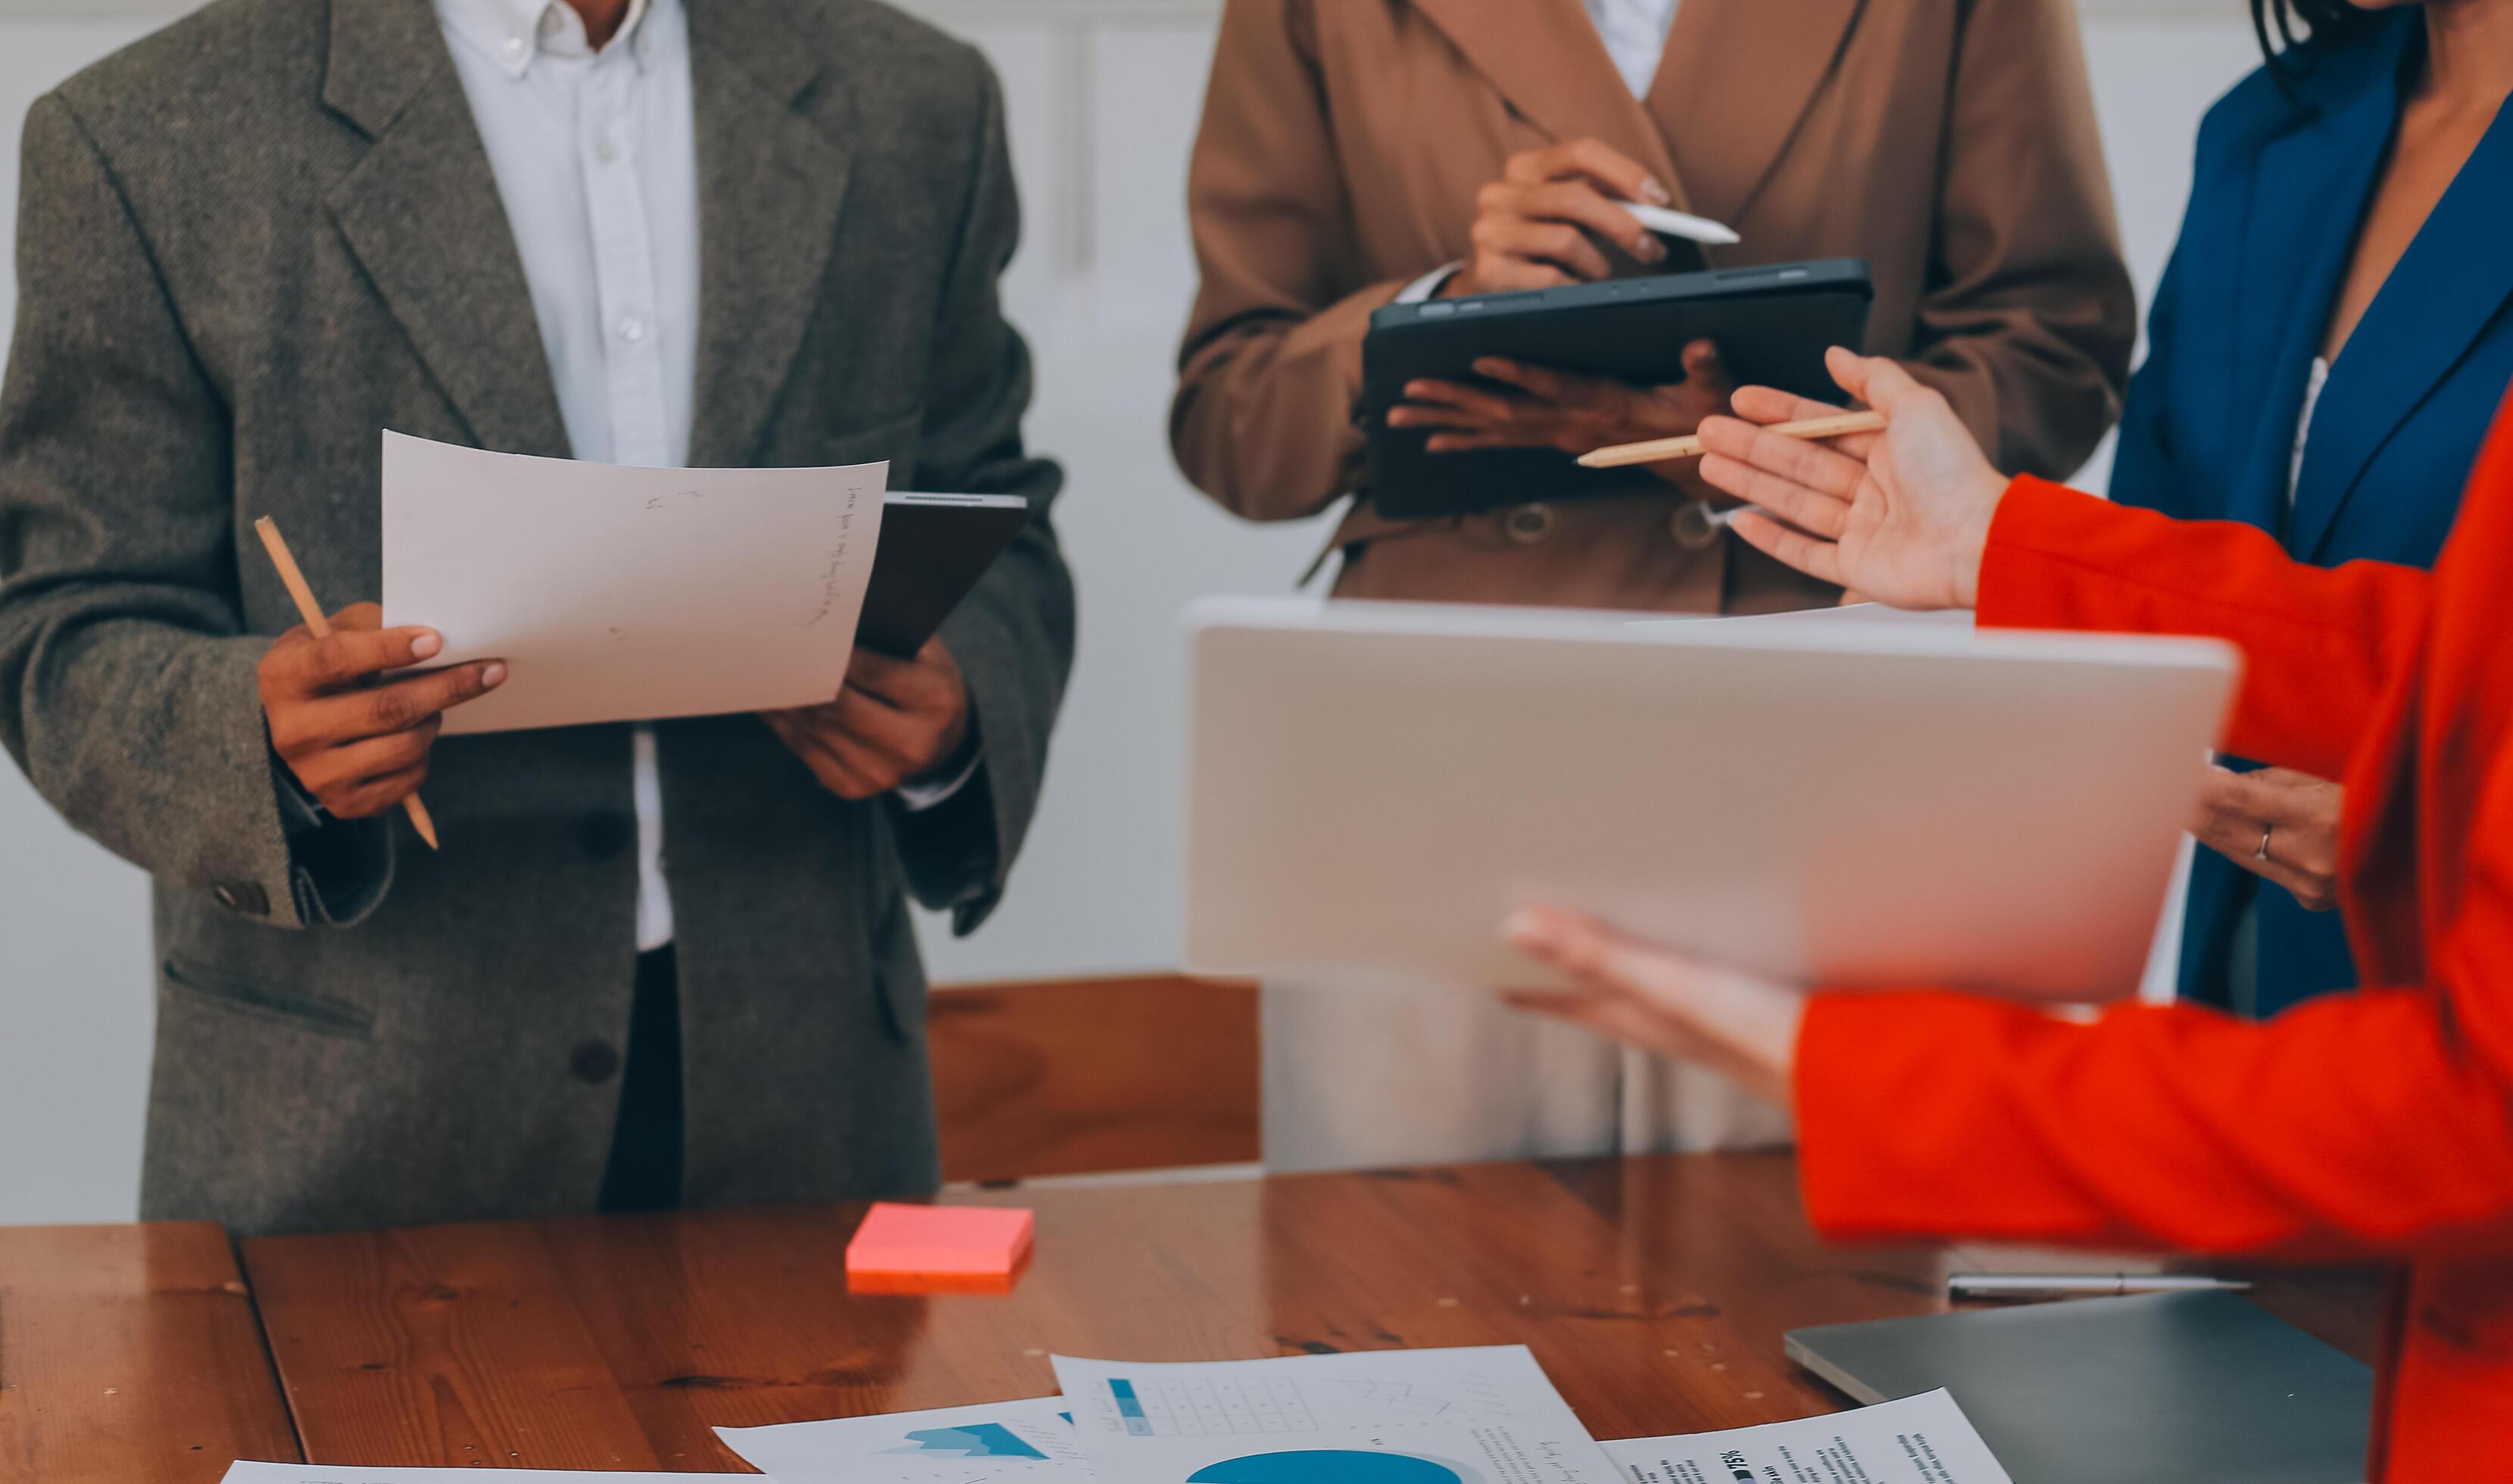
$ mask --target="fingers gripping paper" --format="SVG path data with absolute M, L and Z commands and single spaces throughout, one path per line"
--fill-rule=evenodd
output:
M 425 625 L 444 636 L 446 664 L 499 657 L 510 666 L 503 686 L 446 714 L 444 732 L 454 734 L 780 709 L 833 700 L 843 683 L 880 534 L 887 464 L 825 469 L 700 470 L 627 468 L 492 453 L 385 433 L 382 469 L 383 607 L 387 626 Z

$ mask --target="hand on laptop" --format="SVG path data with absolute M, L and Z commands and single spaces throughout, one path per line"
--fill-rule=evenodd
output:
M 357 819 L 383 813 L 417 791 L 426 779 L 429 756 L 445 711 L 484 694 L 505 681 L 506 665 L 487 660 L 391 679 L 387 673 L 425 663 L 443 651 L 440 636 L 420 628 L 381 629 L 379 605 L 370 603 L 351 605 L 332 617 L 333 634 L 317 641 L 303 625 L 289 629 L 266 652 L 259 667 L 259 685 L 271 747 L 306 792 L 337 819 Z
M 1504 997 L 1520 1007 L 1569 1020 L 1644 1050 L 1707 1066 L 1740 1086 L 1781 1106 L 1789 1106 L 1797 1036 L 1807 998 L 1801 991 L 1738 971 L 1719 968 L 1635 938 L 1585 915 L 1539 907 L 1514 914 L 1503 928 L 1510 943 L 1531 957 L 1564 971 L 1577 987 L 1569 990 L 1512 992 Z
M 957 662 L 939 639 L 930 640 L 911 662 L 858 648 L 838 698 L 818 706 L 763 714 L 771 728 L 831 793 L 852 801 L 871 800 L 943 769 L 961 755 L 971 733 L 971 701 Z

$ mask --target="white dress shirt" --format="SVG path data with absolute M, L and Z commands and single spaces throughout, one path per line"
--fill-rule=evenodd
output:
M 1598 30 L 1606 48 L 1635 98 L 1646 98 L 1653 87 L 1679 0 L 1584 0 L 1585 7 Z
M 682 467 L 691 447 L 699 308 L 699 196 L 687 17 L 681 0 L 633 0 L 617 35 L 597 52 L 576 11 L 562 0 L 434 0 L 514 234 L 573 453 L 579 460 L 650 467 Z M 638 846 L 637 948 L 644 953 L 671 943 L 675 931 L 664 868 L 664 825 L 656 732 L 644 723 L 632 728 L 632 789 Z M 974 766 L 945 787 L 900 790 L 910 809 L 938 804 L 974 773 Z
M 1609 54 L 1636 98 L 1646 98 L 1653 86 L 1679 0 L 1582 0 Z M 1452 262 L 1426 273 L 1401 290 L 1395 301 L 1402 305 L 1428 301 L 1463 264 Z

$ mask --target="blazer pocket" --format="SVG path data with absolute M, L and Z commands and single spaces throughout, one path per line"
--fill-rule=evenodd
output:
M 363 1041 L 373 1039 L 374 1018 L 371 1012 L 346 1001 L 307 992 L 274 990 L 224 976 L 169 958 L 161 964 L 161 976 L 171 991 L 234 1013 L 330 1036 Z

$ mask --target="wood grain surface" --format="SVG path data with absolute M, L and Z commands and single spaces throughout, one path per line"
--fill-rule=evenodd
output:
M 238 1457 L 295 1463 L 299 1449 L 231 1247 L 216 1226 L 184 1225 L 0 1229 L 0 1481 L 13 1484 L 210 1484 Z
M 931 997 L 928 1020 L 946 1180 L 978 1183 L 1043 1176 L 1253 1162 L 1259 1157 L 1257 1000 L 1254 985 L 1148 975 L 1140 978 L 938 988 Z
M 309 1458 L 325 1463 L 742 1470 L 708 1428 L 986 1401 L 1054 1392 L 1049 1351 L 1149 1360 L 1237 1358 L 1336 1348 L 1527 1343 L 1599 1437 L 1675 1432 L 1779 1420 L 1844 1404 L 1782 1358 L 1781 1333 L 1792 1326 L 1939 1311 L 1947 1268 L 1993 1265 L 2001 1253 L 1825 1248 L 1803 1224 L 1786 1155 L 1711 1155 L 1553 1165 L 1498 1164 L 1364 1175 L 955 1193 L 951 1200 L 1035 1207 L 1039 1243 L 1032 1269 L 1010 1296 L 849 1296 L 841 1257 L 860 1207 L 808 1206 L 630 1218 L 587 1218 L 248 1243 L 245 1259 Z M 2366 1355 L 2371 1335 L 2341 1336 Z

